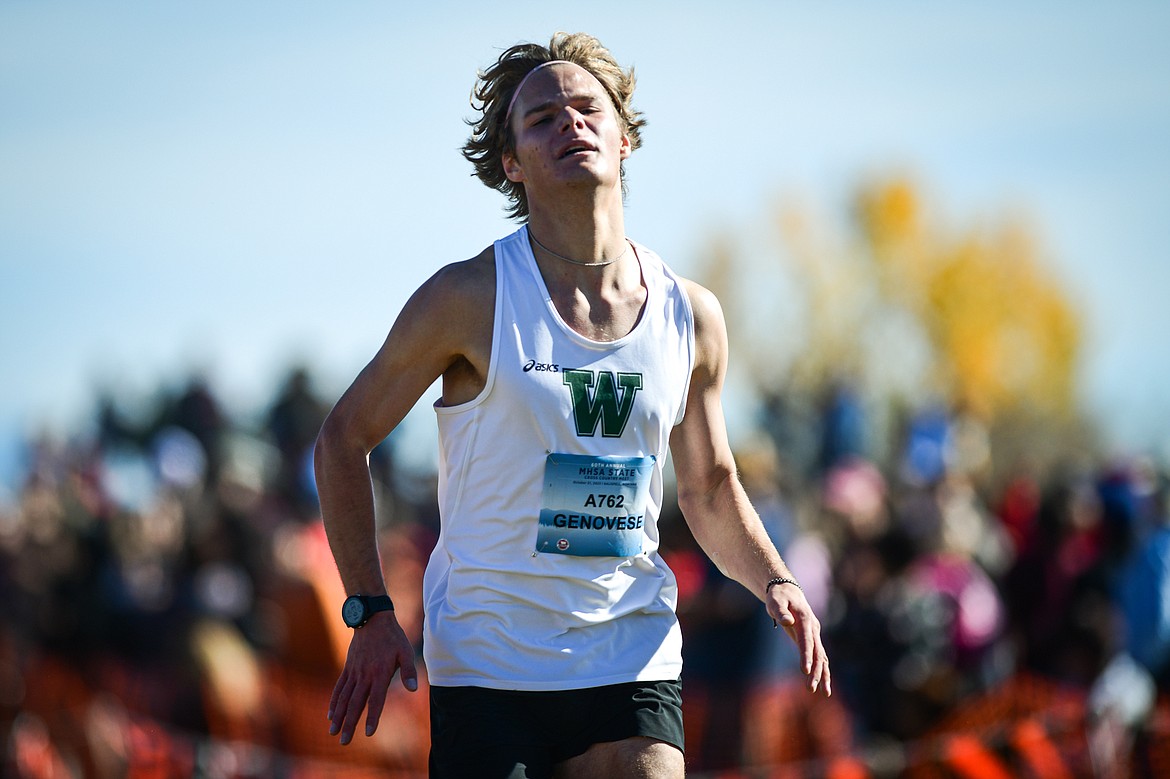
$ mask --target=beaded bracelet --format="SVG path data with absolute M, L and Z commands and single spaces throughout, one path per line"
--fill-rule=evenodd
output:
M 768 593 L 773 586 L 784 584 L 791 584 L 795 586 L 799 589 L 802 589 L 799 583 L 791 578 L 781 577 L 775 577 L 768 581 L 765 592 Z M 773 627 L 777 628 L 778 624 L 774 618 L 773 621 Z
M 790 578 L 781 577 L 777 577 L 769 580 L 766 587 L 766 593 L 770 590 L 772 586 L 783 584 L 791 584 L 795 586 L 799 589 L 802 589 L 798 582 Z

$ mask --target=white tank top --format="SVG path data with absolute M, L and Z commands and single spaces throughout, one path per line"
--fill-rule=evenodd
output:
M 573 331 L 557 313 L 529 246 L 526 227 L 494 245 L 497 283 L 491 357 L 485 389 L 473 400 L 452 408 L 436 404 L 440 450 L 438 494 L 442 530 L 424 577 L 424 655 L 431 684 L 521 690 L 571 689 L 626 682 L 677 679 L 681 671 L 681 635 L 675 614 L 677 591 L 674 576 L 658 554 L 663 465 L 672 428 L 681 421 L 694 360 L 693 314 L 678 279 L 653 252 L 634 244 L 648 298 L 632 332 L 613 342 L 594 342 Z

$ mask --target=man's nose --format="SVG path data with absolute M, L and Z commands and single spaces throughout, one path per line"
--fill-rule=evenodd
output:
M 583 125 L 584 115 L 568 105 L 563 111 L 561 117 L 561 126 L 560 128 L 562 132 L 568 129 Z

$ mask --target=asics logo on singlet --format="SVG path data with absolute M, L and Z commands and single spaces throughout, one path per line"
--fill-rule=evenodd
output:
M 523 365 L 523 372 L 527 373 L 534 370 L 538 372 L 560 372 L 560 365 L 552 363 L 544 363 L 538 362 L 534 359 L 530 359 Z
M 581 437 L 594 437 L 600 422 L 602 437 L 620 437 L 630 417 L 636 395 L 643 386 L 643 377 L 641 373 L 618 372 L 596 371 L 581 369 L 568 369 L 563 372 L 563 382 L 569 389 L 572 401 L 573 415 L 577 435 Z

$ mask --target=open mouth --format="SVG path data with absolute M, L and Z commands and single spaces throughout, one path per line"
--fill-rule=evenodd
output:
M 575 154 L 592 151 L 594 149 L 584 142 L 572 144 L 565 148 L 559 156 L 558 159 L 564 159 Z

